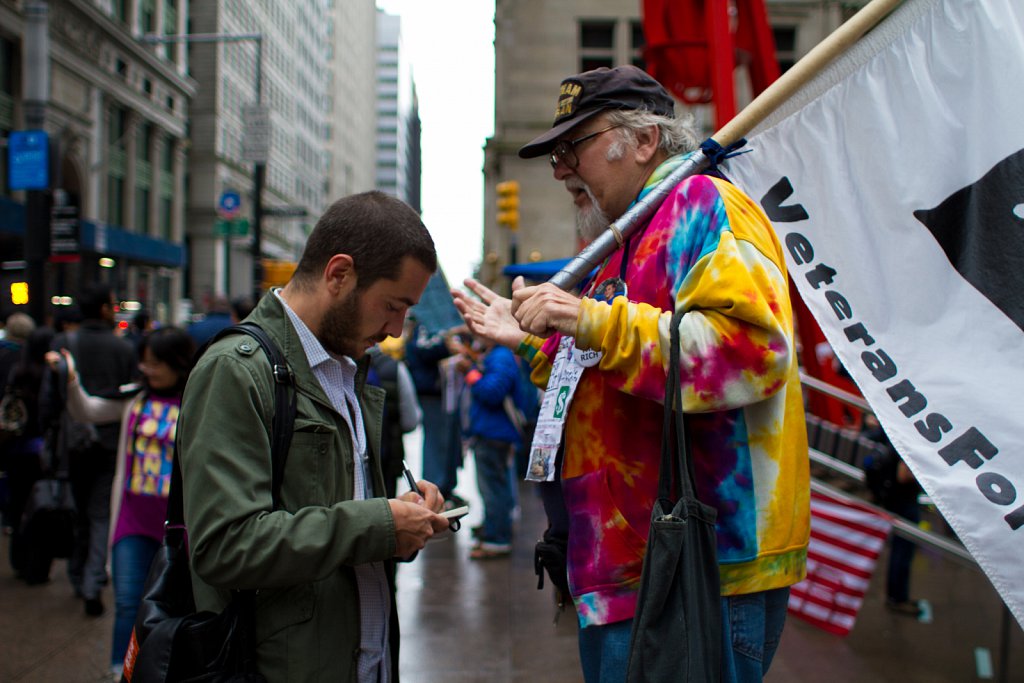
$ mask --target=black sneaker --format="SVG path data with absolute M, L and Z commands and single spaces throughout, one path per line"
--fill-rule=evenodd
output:
M 104 613 L 104 606 L 100 598 L 91 598 L 85 599 L 84 611 L 87 616 L 98 617 Z

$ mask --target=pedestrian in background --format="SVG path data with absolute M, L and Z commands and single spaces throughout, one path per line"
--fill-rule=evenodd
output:
M 864 462 L 865 480 L 875 503 L 907 521 L 917 524 L 921 522 L 921 507 L 918 499 L 923 489 L 897 451 L 874 415 L 869 413 L 864 416 L 863 435 L 877 444 L 876 448 L 866 456 Z M 886 578 L 886 607 L 896 613 L 919 618 L 921 613 L 920 600 L 911 597 L 910 585 L 912 565 L 917 546 L 914 541 L 894 533 L 891 537 Z
M 65 438 L 69 445 L 70 475 L 77 510 L 75 548 L 68 564 L 69 579 L 76 596 L 83 598 L 86 615 L 99 617 L 104 610 L 100 592 L 107 583 L 107 557 L 111 491 L 117 459 L 120 418 L 118 414 L 88 430 L 78 429 L 67 421 L 62 423 L 61 430 L 75 430 L 74 438 Z M 83 389 L 95 396 L 113 398 L 121 396 L 122 387 L 133 382 L 137 375 L 137 356 L 131 344 L 114 333 L 116 300 L 110 285 L 95 283 L 83 288 L 78 301 L 84 319 L 78 329 L 55 335 L 52 350 L 69 349 L 77 358 L 88 360 L 79 364 L 78 378 Z M 56 395 L 45 399 L 44 417 L 59 415 L 64 409 Z
M 201 348 L 208 340 L 213 338 L 220 331 L 234 324 L 232 309 L 227 298 L 222 295 L 215 295 L 210 300 L 208 310 L 202 320 L 190 324 L 187 329 L 197 348 Z
M 81 422 L 105 423 L 120 419 L 121 429 L 118 441 L 118 454 L 110 501 L 110 553 L 113 578 L 115 617 L 110 659 L 112 673 L 119 677 L 150 565 L 163 540 L 177 423 L 182 395 L 195 352 L 194 344 L 186 331 L 173 327 L 165 327 L 147 334 L 140 343 L 143 386 L 135 396 L 118 399 L 107 399 L 89 394 L 77 379 L 76 360 L 65 350 L 61 351 L 68 368 L 68 410 L 73 418 Z M 52 352 L 48 360 L 55 365 L 62 357 Z
M 424 479 L 436 483 L 448 504 L 456 507 L 465 505 L 465 500 L 454 491 L 463 454 L 456 379 L 457 372 L 444 362 L 454 356 L 450 346 L 452 339 L 457 337 L 456 329 L 432 333 L 421 323 L 416 323 L 409 335 L 405 348 L 405 360 L 415 385 L 423 417 L 422 470 Z
M 41 544 L 34 543 L 22 531 L 22 515 L 34 484 L 54 463 L 43 463 L 44 442 L 47 426 L 43 423 L 40 412 L 40 396 L 45 374 L 45 358 L 54 334 L 51 328 L 43 327 L 32 330 L 21 349 L 20 358 L 10 370 L 4 395 L 17 396 L 24 410 L 24 424 L 19 434 L 6 435 L 0 442 L 0 469 L 7 473 L 8 503 L 4 513 L 5 522 L 10 525 L 10 562 L 16 576 L 30 585 L 48 583 L 53 558 Z
M 5 329 L 5 337 L 0 340 L 0 397 L 2 394 L 12 369 L 21 359 L 24 345 L 36 326 L 35 321 L 25 313 L 16 312 L 7 317 Z
M 470 396 L 468 427 L 466 431 L 475 459 L 478 487 L 484 506 L 484 521 L 478 540 L 470 552 L 470 559 L 479 560 L 507 557 L 511 550 L 513 509 L 516 503 L 512 466 L 515 449 L 520 444 L 520 437 L 507 411 L 506 402 L 513 398 L 519 369 L 512 352 L 487 340 L 481 340 L 475 349 L 463 348 L 456 366 L 465 377 L 465 383 Z
M 367 380 L 368 384 L 382 388 L 385 392 L 382 434 L 381 457 L 386 494 L 388 498 L 394 498 L 397 492 L 398 479 L 402 477 L 405 466 L 404 434 L 412 432 L 422 422 L 422 413 L 411 376 L 405 363 L 384 353 L 378 346 L 369 350 L 370 364 Z

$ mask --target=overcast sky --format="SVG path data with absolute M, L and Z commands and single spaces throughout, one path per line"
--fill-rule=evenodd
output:
M 419 102 L 422 131 L 422 198 L 423 220 L 435 240 L 441 263 L 450 284 L 455 285 L 471 274 L 482 255 L 483 189 L 483 144 L 493 134 L 494 76 L 494 0 L 377 0 L 377 6 L 389 13 L 401 16 L 402 41 L 412 64 Z

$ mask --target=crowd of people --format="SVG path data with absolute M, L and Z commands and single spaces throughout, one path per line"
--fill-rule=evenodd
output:
M 2 442 L 10 495 L 5 509 L 13 567 L 28 584 L 49 581 L 52 559 L 35 551 L 19 525 L 28 490 L 60 458 L 66 458 L 77 511 L 67 576 L 87 615 L 103 614 L 102 590 L 112 569 L 115 616 L 110 662 L 115 677 L 120 670 L 148 568 L 162 540 L 174 456 L 180 465 L 197 609 L 220 611 L 238 590 L 259 589 L 255 619 L 257 668 L 269 681 L 397 681 L 399 635 L 394 598 L 395 562 L 412 562 L 431 537 L 450 528 L 445 512 L 466 503 L 455 489 L 465 453 L 472 452 L 484 511 L 470 558 L 500 561 L 511 549 L 518 480 L 538 480 L 550 523 L 544 541 L 562 547 L 561 565 L 545 565 L 577 610 L 582 677 L 589 683 L 624 681 L 660 461 L 662 415 L 672 313 L 680 310 L 680 381 L 699 498 L 715 509 L 722 629 L 704 636 L 720 640 L 722 681 L 756 681 L 767 672 L 784 626 L 789 587 L 804 577 L 809 530 L 807 443 L 786 268 L 778 239 L 758 204 L 714 172 L 680 180 L 646 224 L 618 247 L 576 293 L 517 281 L 508 299 L 472 279 L 452 294 L 466 326 L 442 331 L 408 317 L 438 265 L 434 242 L 415 210 L 376 191 L 341 198 L 327 209 L 310 234 L 292 280 L 254 303 L 216 298 L 206 319 L 185 328 L 140 326 L 134 340 L 114 334 L 115 293 L 105 284 L 89 285 L 78 298 L 81 321 L 53 321 L 62 329 L 38 328 L 23 313 L 10 316 L 0 348 L 0 378 L 29 408 L 21 428 Z M 545 158 L 575 204 L 579 236 L 591 242 L 697 149 L 698 137 L 664 88 L 641 70 L 629 66 L 578 73 L 560 83 L 553 127 L 520 150 L 522 158 Z M 286 358 L 294 397 L 294 426 L 278 492 L 271 471 L 276 373 L 250 338 L 234 334 L 207 344 L 217 333 L 242 319 L 260 326 Z M 403 435 L 423 424 L 422 478 L 407 491 Z M 388 336 L 404 340 L 398 352 L 377 348 Z

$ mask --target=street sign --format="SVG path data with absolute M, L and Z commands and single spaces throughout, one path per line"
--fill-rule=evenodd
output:
M 217 212 L 220 217 L 227 220 L 235 218 L 239 215 L 241 207 L 241 199 L 239 193 L 234 191 L 223 191 L 219 198 L 217 206 Z
M 49 185 L 49 147 L 48 134 L 42 130 L 29 130 L 25 131 L 12 131 L 8 136 L 9 190 L 46 190 Z
M 242 160 L 251 162 L 266 164 L 269 158 L 271 131 L 272 127 L 269 107 L 258 105 L 248 105 L 243 108 L 243 116 L 244 132 L 242 144 Z
M 214 222 L 214 235 L 220 237 L 232 236 L 241 237 L 247 236 L 249 232 L 249 220 L 244 218 L 239 219 L 225 220 L 221 219 Z
M 60 261 L 77 260 L 80 252 L 79 215 L 77 206 L 54 206 L 51 210 L 50 226 L 51 240 L 51 260 Z

